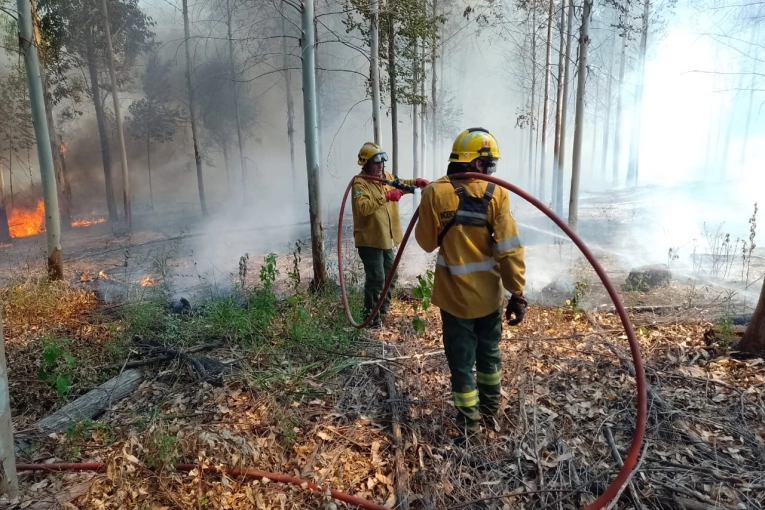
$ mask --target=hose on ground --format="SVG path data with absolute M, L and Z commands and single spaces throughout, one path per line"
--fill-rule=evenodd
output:
M 460 179 L 473 178 L 494 183 L 521 197 L 550 218 L 575 244 L 591 265 L 600 279 L 613 303 L 626 333 L 634 366 L 637 391 L 637 416 L 631 445 L 623 464 L 614 480 L 598 498 L 584 509 L 586 510 L 599 510 L 605 507 L 627 481 L 638 459 L 644 438 L 647 415 L 647 392 L 645 374 L 638 341 L 626 310 L 623 305 L 615 288 L 591 251 L 569 226 L 550 209 L 537 199 L 517 186 L 492 176 L 474 172 L 465 172 L 451 177 Z M 359 175 L 351 179 L 343 198 L 338 225 L 338 267 L 342 298 L 348 320 L 355 328 L 362 328 L 368 325 L 379 310 L 386 295 L 409 237 L 418 217 L 419 211 L 415 211 L 397 252 L 391 272 L 386 279 L 386 283 L 375 308 L 366 320 L 360 325 L 354 322 L 348 303 L 343 274 L 342 257 L 342 221 L 347 197 L 356 177 L 383 182 L 381 178 Z
M 301 487 L 322 494 L 329 492 L 333 498 L 368 510 L 390 510 L 389 508 L 342 492 L 320 486 L 312 482 L 284 474 L 269 472 L 252 468 L 241 468 L 217 466 L 204 466 L 200 469 L 206 472 L 222 473 L 232 477 L 242 477 L 256 479 L 266 479 L 276 482 L 285 483 Z M 58 463 L 56 464 L 17 464 L 16 468 L 18 472 L 29 471 L 105 471 L 105 463 Z M 179 464 L 175 467 L 177 471 L 189 472 L 201 466 L 193 464 Z

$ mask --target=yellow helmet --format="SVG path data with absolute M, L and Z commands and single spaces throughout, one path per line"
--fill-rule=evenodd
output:
M 374 163 L 387 161 L 388 157 L 386 152 L 382 151 L 378 145 L 372 142 L 366 142 L 359 151 L 358 156 L 358 166 L 364 167 L 370 161 Z
M 475 159 L 481 157 L 486 157 L 494 159 L 500 159 L 501 155 L 496 138 L 484 128 L 477 127 L 464 130 L 454 141 L 452 151 L 449 158 L 449 162 L 465 163 L 469 163 Z

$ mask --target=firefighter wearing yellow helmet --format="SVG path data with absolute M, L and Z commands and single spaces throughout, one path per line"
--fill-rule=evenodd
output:
M 365 271 L 364 301 L 365 317 L 369 315 L 374 308 L 382 292 L 386 278 L 392 268 L 395 256 L 394 247 L 403 240 L 397 204 L 403 195 L 404 191 L 378 181 L 355 177 L 352 190 L 352 206 L 354 226 L 354 240 Z M 358 155 L 358 165 L 362 167 L 359 176 L 371 176 L 395 181 L 394 176 L 384 171 L 384 164 L 388 159 L 387 154 L 377 145 L 368 141 L 360 149 Z M 392 283 L 380 311 L 369 326 L 378 328 L 382 326 L 382 317 L 389 311 Z M 401 184 L 422 187 L 430 183 L 424 179 L 407 180 L 401 179 Z
M 466 172 L 493 173 L 501 156 L 496 138 L 484 128 L 470 128 L 461 133 L 454 141 L 446 176 L 435 181 L 423 191 L 415 234 L 418 244 L 427 252 L 438 251 L 432 298 L 432 303 L 441 309 L 444 348 L 450 370 L 453 402 L 457 410 L 458 441 L 479 442 L 481 418 L 496 426 L 500 403 L 501 357 L 499 348 L 505 291 L 511 294 L 505 315 L 511 326 L 522 322 L 527 303 L 523 296 L 525 281 L 524 251 L 519 238 L 517 226 L 511 214 L 508 192 L 503 188 L 479 179 L 461 178 L 459 174 Z

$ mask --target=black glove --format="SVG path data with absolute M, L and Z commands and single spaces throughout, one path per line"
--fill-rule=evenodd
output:
M 523 320 L 528 304 L 524 296 L 516 296 L 512 295 L 510 299 L 506 311 L 505 318 L 510 326 L 514 326 L 519 324 Z M 511 318 L 514 313 L 515 319 Z

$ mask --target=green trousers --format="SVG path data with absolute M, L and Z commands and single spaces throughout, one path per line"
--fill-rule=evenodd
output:
M 499 412 L 501 381 L 501 355 L 499 347 L 502 328 L 502 308 L 486 316 L 475 319 L 461 319 L 441 310 L 444 348 L 450 371 L 453 401 L 458 412 L 457 423 L 462 432 L 475 433 L 479 431 L 481 414 L 494 417 Z M 476 371 L 474 376 L 473 369 L 475 365 Z
M 392 268 L 395 257 L 394 251 L 368 247 L 358 247 L 358 252 L 363 264 L 365 273 L 364 302 L 365 318 L 372 312 L 382 292 L 386 279 Z M 385 298 L 380 311 L 383 315 L 389 311 L 392 291 L 398 276 L 394 275 L 393 281 Z M 379 315 L 375 319 L 379 319 Z

